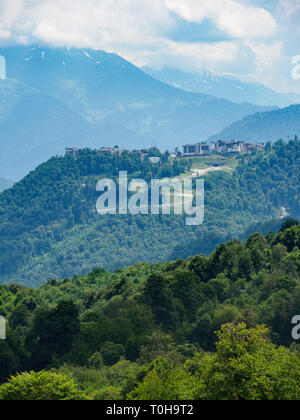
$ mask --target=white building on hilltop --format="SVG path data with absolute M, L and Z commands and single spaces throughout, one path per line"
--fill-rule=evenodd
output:
M 196 143 L 198 144 L 188 144 L 183 146 L 183 155 L 184 157 L 201 156 L 210 154 L 210 148 L 208 144 L 200 143 Z
M 243 148 L 244 142 L 239 141 L 235 140 L 230 140 L 232 141 L 223 141 L 211 142 L 211 152 L 214 153 L 219 153 L 223 154 L 228 153 L 241 153 L 244 151 Z
M 213 142 L 211 144 L 211 153 L 228 154 L 237 154 L 250 152 L 253 149 L 262 150 L 266 147 L 264 143 L 259 143 L 255 144 L 251 143 L 246 143 L 242 141 L 237 140 L 223 141 L 219 140 L 221 141 Z
M 259 143 L 255 144 L 251 143 L 246 143 L 242 141 L 237 140 L 233 140 L 225 141 L 220 140 L 215 142 L 211 142 L 210 146 L 207 144 L 202 143 L 192 144 L 188 144 L 183 146 L 183 157 L 198 157 L 207 155 L 211 154 L 238 154 L 247 153 L 254 149 L 261 150 L 265 148 L 265 143 Z

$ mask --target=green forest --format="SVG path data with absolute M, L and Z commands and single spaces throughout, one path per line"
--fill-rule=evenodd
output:
M 19 283 L 35 288 L 51 279 L 69 277 L 78 274 L 87 274 L 99 266 L 112 273 L 119 268 L 125 268 L 142 261 L 150 264 L 183 258 L 199 254 L 210 255 L 217 246 L 234 238 L 244 239 L 254 225 L 261 233 L 266 233 L 263 228 L 268 221 L 281 219 L 282 213 L 297 218 L 299 214 L 300 141 L 296 138 L 288 143 L 278 140 L 274 145 L 268 144 L 264 151 L 239 156 L 238 165 L 232 174 L 221 171 L 207 174 L 205 178 L 205 220 L 203 225 L 198 227 L 186 227 L 184 217 L 175 215 L 143 216 L 99 216 L 96 212 L 96 182 L 103 177 L 117 178 L 120 169 L 128 171 L 129 177 L 146 179 L 181 176 L 190 172 L 192 161 L 184 159 L 170 159 L 169 154 L 153 150 L 152 155 L 162 157 L 159 165 L 141 159 L 139 153 L 127 153 L 120 155 L 101 154 L 88 149 L 81 152 L 77 161 L 70 157 L 53 157 L 11 188 L 0 195 L 0 284 Z
M 300 312 L 300 223 L 294 219 L 286 219 L 278 233 L 268 232 L 265 236 L 259 233 L 251 234 L 244 242 L 232 240 L 217 247 L 210 256 L 199 255 L 166 263 L 150 264 L 142 263 L 110 273 L 99 268 L 84 276 L 77 276 L 60 281 L 52 280 L 36 289 L 14 284 L 0 286 L 0 315 L 7 318 L 7 340 L 0 340 L 0 400 L 117 400 L 121 399 L 134 400 L 287 400 L 300 399 L 300 358 L 299 343 L 292 339 L 292 318 Z

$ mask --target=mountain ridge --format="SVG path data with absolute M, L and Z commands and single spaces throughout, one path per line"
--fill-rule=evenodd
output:
M 175 177 L 185 173 L 192 164 L 180 159 L 169 162 L 166 154 L 161 155 L 162 165 L 156 165 L 147 160 L 142 161 L 138 154 L 124 154 L 120 157 L 85 149 L 76 160 L 70 157 L 53 157 L 11 188 L 0 195 L 0 283 L 19 282 L 34 286 L 53 278 L 69 277 L 79 272 L 86 273 L 92 269 L 100 266 L 110 271 L 142 261 L 150 263 L 166 261 L 171 254 L 174 259 L 200 253 L 207 254 L 223 241 L 242 236 L 249 225 L 280 218 L 283 206 L 290 216 L 299 217 L 299 196 L 300 141 L 294 140 L 289 143 L 277 142 L 263 151 L 238 157 L 240 163 L 232 174 L 221 171 L 207 174 L 205 178 L 205 219 L 203 225 L 196 227 L 185 226 L 184 216 L 153 215 L 101 216 L 96 213 L 96 203 L 99 196 L 96 191 L 97 180 L 104 177 L 115 178 L 121 170 L 127 170 L 130 177 L 148 180 L 159 179 L 166 176 Z
M 273 142 L 280 138 L 284 140 L 288 140 L 300 135 L 300 105 L 291 105 L 289 107 L 273 111 L 254 114 L 234 123 L 223 131 L 209 138 L 209 141 L 226 140 L 236 139 L 237 140 L 251 142 Z
M 11 188 L 13 184 L 13 182 L 6 179 L 0 178 L 0 193 L 5 190 Z
M 141 67 L 145 72 L 160 80 L 173 86 L 176 86 L 186 91 L 212 95 L 216 97 L 221 97 L 231 101 L 239 103 L 248 102 L 264 106 L 274 106 L 285 107 L 293 104 L 300 103 L 300 95 L 280 93 L 272 90 L 261 84 L 257 83 L 243 82 L 236 77 L 225 75 L 216 75 L 206 70 L 189 73 L 177 69 L 166 67 L 159 69 L 155 69 L 147 67 Z
M 0 81 L 5 93 L 4 99 L 11 107 L 6 107 L 3 119 L 0 123 L 0 147 L 4 149 L 4 139 L 9 137 L 13 139 L 10 154 L 1 160 L 0 155 L 0 176 L 8 176 L 13 179 L 20 179 L 32 169 L 53 155 L 62 153 L 64 147 L 72 146 L 96 148 L 118 145 L 123 148 L 132 149 L 156 146 L 162 150 L 172 149 L 187 142 L 204 140 L 208 137 L 247 115 L 271 108 L 261 107 L 248 103 L 238 104 L 211 96 L 186 92 L 157 80 L 116 54 L 109 54 L 102 51 L 56 48 L 24 47 L 0 48 L 0 53 L 6 58 L 8 79 Z M 22 115 L 19 110 L 20 106 L 26 110 L 27 105 L 21 101 L 29 95 L 35 95 L 36 102 L 31 102 L 31 113 L 27 114 L 27 121 L 22 120 Z M 36 118 L 48 107 L 48 119 L 54 122 L 47 125 L 47 118 Z M 20 142 L 27 147 L 24 153 L 17 146 Z M 42 138 L 36 127 L 40 125 L 44 128 Z M 21 122 L 28 128 L 22 131 Z M 41 106 L 39 95 L 45 100 Z M 10 125 L 7 121 L 20 121 Z M 22 90 L 16 97 L 15 91 Z

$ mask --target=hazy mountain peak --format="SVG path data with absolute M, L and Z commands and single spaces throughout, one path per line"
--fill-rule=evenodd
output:
M 296 136 L 300 136 L 300 105 L 291 105 L 291 106 L 281 109 L 268 112 L 263 112 L 248 116 L 239 121 L 234 123 L 230 126 L 218 134 L 213 136 L 209 139 L 210 141 L 235 139 L 250 142 L 272 142 L 280 139 L 287 140 L 293 139 Z
M 0 123 L 0 146 L 5 142 L 5 153 L 0 156 L 0 176 L 16 179 L 24 175 L 31 169 L 54 154 L 62 154 L 67 146 L 99 148 L 118 144 L 121 148 L 132 149 L 156 146 L 162 150 L 171 150 L 188 142 L 205 140 L 210 136 L 247 115 L 268 109 L 248 103 L 238 104 L 207 94 L 191 93 L 157 80 L 118 55 L 99 50 L 68 48 L 53 48 L 38 45 L 30 47 L 19 46 L 1 49 L 0 54 L 6 58 L 8 80 L 3 81 L 5 86 L 17 84 L 4 92 L 4 103 L 8 103 Z M 6 138 L 10 138 L 8 146 L 6 143 Z
M 165 67 L 157 70 L 148 67 L 143 69 L 147 73 L 168 84 L 176 86 L 187 91 L 205 94 L 210 94 L 217 97 L 222 97 L 234 102 L 242 103 L 247 102 L 254 103 L 265 106 L 277 106 L 284 107 L 291 104 L 300 103 L 300 95 L 290 94 L 282 94 L 274 91 L 259 83 L 244 83 L 233 75 L 216 75 L 205 69 L 189 73 L 177 69 Z

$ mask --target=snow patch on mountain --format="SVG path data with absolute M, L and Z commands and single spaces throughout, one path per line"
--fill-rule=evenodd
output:
M 84 51 L 83 52 L 88 58 L 93 59 L 93 58 L 88 52 Z

